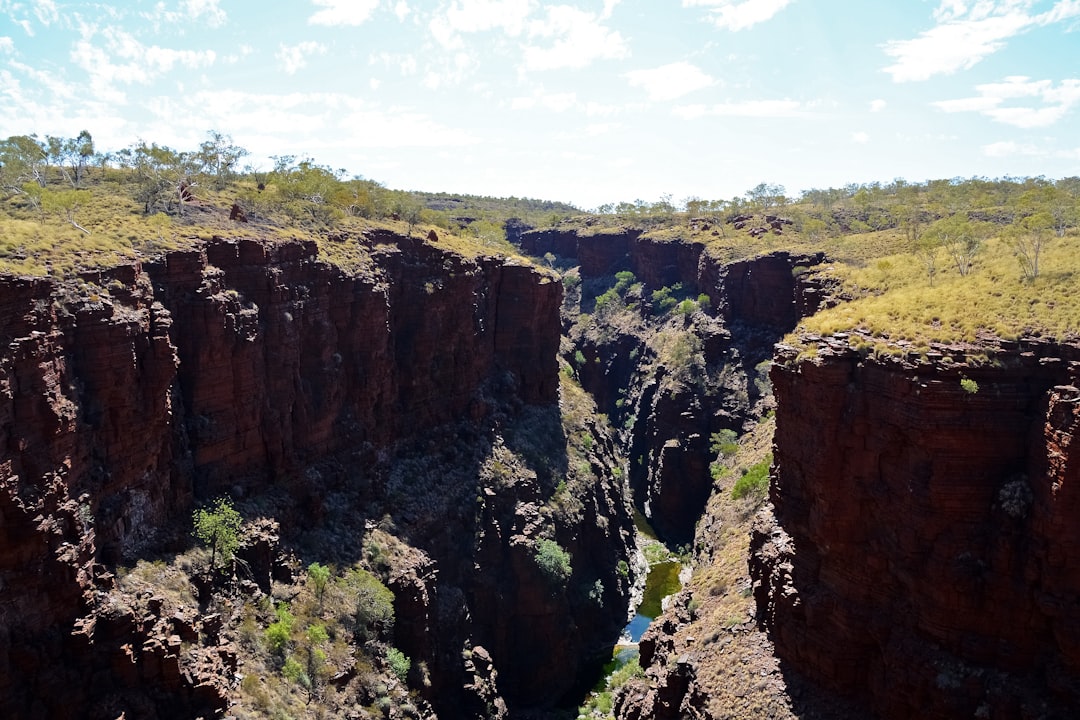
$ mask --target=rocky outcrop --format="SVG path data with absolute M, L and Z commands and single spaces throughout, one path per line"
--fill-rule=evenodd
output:
M 827 261 L 824 253 L 800 254 L 777 252 L 750 259 L 724 263 L 707 256 L 703 258 L 699 275 L 701 290 L 709 295 L 712 306 L 730 323 L 742 323 L 748 326 L 774 328 L 782 336 L 793 329 L 799 320 L 816 312 L 826 300 L 827 295 L 818 276 L 806 270 Z
M 816 275 L 806 270 L 825 261 L 825 255 L 780 252 L 728 263 L 706 252 L 702 243 L 661 242 L 647 237 L 595 236 L 580 237 L 575 251 L 582 277 L 589 277 L 601 263 L 584 262 L 602 241 L 617 249 L 629 244 L 623 265 L 605 266 L 605 274 L 627 269 L 645 284 L 640 296 L 626 301 L 640 309 L 640 316 L 629 320 L 627 313 L 615 321 L 598 313 L 599 320 L 571 332 L 572 352 L 566 359 L 575 363 L 581 384 L 592 394 L 601 410 L 626 429 L 623 440 L 630 461 L 629 478 L 638 504 L 663 539 L 680 545 L 692 542 L 696 522 L 714 485 L 709 468 L 711 435 L 725 429 L 741 432 L 769 398 L 764 373 L 774 344 L 806 314 L 817 310 L 827 296 Z M 654 290 L 681 283 L 691 299 L 705 293 L 710 299 L 707 310 L 668 318 L 649 313 L 647 299 Z M 565 323 L 571 326 L 581 307 L 571 307 Z M 586 306 L 590 298 L 582 297 L 579 305 Z
M 613 441 L 599 424 L 592 421 L 565 431 L 558 407 L 525 407 L 517 417 L 500 418 L 501 429 L 491 437 L 451 433 L 435 435 L 435 446 L 446 449 L 459 442 L 452 464 L 397 463 L 415 468 L 400 482 L 408 497 L 394 503 L 401 536 L 425 553 L 429 563 L 418 563 L 399 579 L 391 578 L 398 618 L 395 641 L 402 650 L 431 669 L 431 703 L 446 717 L 497 717 L 500 705 L 492 700 L 495 691 L 509 712 L 550 707 L 576 691 L 580 678 L 605 663 L 624 624 L 632 577 L 617 571 L 620 561 L 627 562 L 633 555 L 634 533 L 628 497 L 618 471 Z M 540 539 L 556 542 L 569 556 L 570 576 L 556 579 L 545 573 L 536 558 Z M 582 436 L 591 438 L 587 452 L 568 457 L 566 435 Z M 389 492 L 398 496 L 397 479 L 392 479 Z
M 754 534 L 752 566 L 759 617 L 786 663 L 831 688 L 857 698 L 885 718 L 1072 717 L 1080 703 L 1080 632 L 1074 603 L 1080 592 L 1078 468 L 1074 439 L 1080 418 L 1080 348 L 1032 339 L 973 347 L 935 347 L 926 355 L 873 356 L 854 351 L 843 337 L 817 340 L 817 357 L 797 357 L 794 348 L 781 348 L 771 376 L 778 403 L 771 496 L 776 519 L 763 515 Z
M 364 272 L 349 273 L 319 260 L 314 243 L 213 240 L 195 250 L 169 253 L 160 261 L 86 274 L 77 282 L 5 277 L 0 310 L 0 438 L 0 715 L 7 717 L 68 717 L 72 708 L 91 707 L 133 683 L 153 686 L 173 664 L 169 642 L 174 630 L 144 623 L 106 634 L 96 621 L 76 625 L 77 617 L 107 619 L 94 579 L 103 577 L 102 567 L 169 544 L 174 522 L 189 517 L 193 499 L 227 491 L 241 497 L 283 478 L 298 477 L 309 464 L 332 453 L 382 447 L 447 422 L 487 417 L 496 403 L 552 404 L 558 399 L 559 283 L 530 266 L 494 257 L 466 258 L 411 239 L 376 232 L 364 241 L 370 262 Z M 141 717 L 193 716 L 183 708 L 219 706 L 192 676 L 173 689 L 173 678 L 157 688 L 188 703 L 153 702 Z M 130 644 L 134 669 L 113 682 L 89 677 L 79 658 L 115 658 Z M 151 635 L 165 640 L 147 650 Z M 258 582 L 268 582 L 263 561 Z

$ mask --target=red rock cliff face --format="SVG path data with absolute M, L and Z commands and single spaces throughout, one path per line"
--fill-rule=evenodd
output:
M 416 241 L 382 235 L 372 239 L 372 271 L 354 276 L 317 260 L 314 244 L 211 241 L 199 251 L 171 253 L 161 263 L 118 268 L 84 277 L 98 288 L 89 293 L 41 279 L 4 278 L 0 304 L 0 472 L 0 717 L 75 717 L 99 695 L 116 689 L 90 683 L 84 666 L 109 655 L 87 654 L 86 628 L 73 640 L 75 618 L 97 610 L 92 578 L 100 573 L 97 563 L 133 557 L 173 521 L 189 514 L 193 495 L 254 486 L 330 452 L 370 442 L 375 447 L 461 417 L 481 417 L 488 411 L 481 388 L 492 381 L 529 404 L 556 402 L 561 285 L 529 267 L 499 258 L 468 259 Z M 201 693 L 164 695 L 161 716 L 191 716 L 213 710 L 218 700 Z
M 556 362 L 548 348 L 557 347 L 560 286 L 529 269 L 489 257 L 473 262 L 416 241 L 377 243 L 372 253 L 377 267 L 369 276 L 353 276 L 316 261 L 314 244 L 290 244 L 273 250 L 256 241 L 210 244 L 203 253 L 175 254 L 149 271 L 162 299 L 176 319 L 180 388 L 186 410 L 196 472 L 209 489 L 218 489 L 238 476 L 261 477 L 285 470 L 306 456 L 367 442 L 377 444 L 469 414 L 484 414 L 474 397 L 479 386 L 498 371 L 509 371 L 524 402 L 554 402 L 557 398 Z
M 649 338 L 664 320 L 654 319 L 651 327 L 639 326 L 634 333 L 595 331 L 574 339 L 585 361 L 578 370 L 580 380 L 602 409 L 622 425 L 631 422 L 626 445 L 632 460 L 628 474 L 639 506 L 665 540 L 681 544 L 689 543 L 713 485 L 709 470 L 709 438 L 722 429 L 740 430 L 761 397 L 756 368 L 771 357 L 774 343 L 806 314 L 817 310 L 822 294 L 808 274 L 798 271 L 824 262 L 824 255 L 779 252 L 729 263 L 709 254 L 701 243 L 660 242 L 646 238 L 621 238 L 599 235 L 581 238 L 576 250 L 582 274 L 588 276 L 602 265 L 607 275 L 626 268 L 646 284 L 646 298 L 651 290 L 680 283 L 693 294 L 708 294 L 711 308 L 677 330 L 695 335 L 709 377 L 705 383 L 661 382 L 666 375 L 678 375 L 679 368 L 642 371 L 650 360 Z M 620 266 L 585 260 L 599 253 L 594 246 L 605 243 L 617 255 L 628 242 L 630 247 Z
M 799 361 L 783 350 L 772 375 L 778 406 L 771 499 L 775 509 L 775 526 L 763 517 L 755 534 L 752 561 L 760 620 L 771 632 L 781 658 L 828 686 L 860 699 L 886 718 L 1072 717 L 1080 703 L 1080 619 L 1075 606 L 1080 593 L 1079 458 L 1073 441 L 1080 419 L 1080 348 L 1033 342 L 990 350 L 996 366 L 965 367 L 962 349 L 942 349 L 959 363 L 925 363 L 865 358 L 836 341 L 813 360 Z M 965 376 L 979 383 L 975 394 L 960 388 Z

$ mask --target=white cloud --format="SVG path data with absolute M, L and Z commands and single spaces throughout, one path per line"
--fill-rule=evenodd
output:
M 1061 0 L 1055 4 L 1053 8 L 1039 17 L 1040 24 L 1050 24 L 1080 16 L 1080 0 Z
M 885 109 L 887 104 L 885 100 L 881 99 L 876 99 L 871 101 L 870 106 L 870 111 L 875 113 L 880 112 Z
M 707 7 L 709 11 L 709 18 L 720 28 L 735 31 L 743 30 L 771 19 L 794 0 L 745 0 L 738 2 L 731 0 L 683 0 L 683 7 Z
M 870 138 L 867 132 L 859 131 L 852 134 L 851 141 L 856 144 L 867 144 Z
M 590 117 L 607 117 L 619 114 L 623 111 L 620 106 L 604 104 L 593 101 L 586 102 L 586 115 Z
M 533 3 L 529 0 L 457 0 L 446 13 L 446 18 L 453 29 L 460 32 L 477 32 L 500 29 L 510 36 L 520 35 L 525 25 L 526 20 L 532 9 Z
M 962 0 L 944 0 L 933 14 L 938 25 L 909 40 L 891 40 L 884 44 L 883 51 L 896 61 L 884 69 L 895 82 L 918 81 L 925 80 L 937 74 L 949 74 L 971 68 L 983 59 L 1004 47 L 1007 40 L 1034 27 L 1049 25 L 1070 18 L 1080 16 L 1080 0 L 1060 0 L 1047 12 L 1034 15 L 1030 13 L 1031 0 L 978 0 L 970 5 Z
M 57 21 L 59 17 L 59 13 L 54 0 L 33 0 L 32 5 L 33 5 L 34 13 L 40 23 L 47 26 Z
M 14 53 L 14 42 L 12 38 L 8 36 L 0 36 L 0 52 L 10 53 Z
M 191 20 L 197 20 L 212 27 L 218 27 L 225 24 L 227 18 L 226 14 L 219 6 L 219 0 L 184 0 L 182 7 Z
M 184 50 L 144 45 L 127 32 L 117 27 L 107 27 L 100 31 L 105 46 L 99 46 L 93 42 L 98 34 L 98 29 L 84 25 L 81 29 L 82 37 L 73 44 L 70 56 L 74 63 L 85 70 L 89 76 L 91 89 L 97 97 L 114 102 L 125 103 L 126 97 L 116 88 L 118 84 L 146 83 L 178 67 L 197 69 L 209 67 L 216 61 L 216 53 L 211 50 Z
M 1047 127 L 1059 121 L 1076 106 L 1080 104 L 1080 79 L 1065 79 L 1056 85 L 1050 80 L 1031 80 L 1024 76 L 1009 76 L 999 83 L 976 85 L 977 96 L 936 102 L 932 104 L 945 112 L 978 112 L 996 121 L 1024 128 Z M 1010 101 L 1027 101 L 1019 105 L 1005 105 Z
M 227 14 L 219 6 L 220 0 L 181 0 L 178 10 L 170 10 L 164 1 L 157 2 L 151 11 L 140 13 L 141 18 L 151 24 L 156 32 L 163 27 L 170 29 L 182 23 L 196 24 L 200 28 L 207 26 L 216 28 L 225 24 L 227 20 Z
M 526 110 L 535 108 L 539 106 L 555 112 L 563 112 L 577 105 L 577 97 L 575 93 L 546 93 L 538 91 L 529 96 L 522 96 L 512 99 L 510 107 L 514 110 Z
M 1020 144 L 1013 141 L 1003 141 L 982 146 L 982 151 L 985 156 L 999 158 L 1019 155 L 1026 156 L 1037 156 L 1045 154 L 1032 144 Z
M 403 22 L 410 13 L 411 11 L 406 1 L 404 0 L 399 0 L 395 5 L 393 11 L 398 20 Z
M 380 0 L 311 0 L 314 5 L 322 8 L 308 18 L 308 23 L 314 25 L 341 26 L 358 26 L 367 20 L 378 6 Z
M 222 58 L 224 62 L 231 64 L 235 64 L 244 58 L 252 54 L 254 49 L 250 45 L 242 44 L 237 47 L 237 52 L 231 54 Z
M 622 124 L 618 123 L 591 123 L 585 127 L 585 134 L 590 137 L 594 137 L 604 135 L 620 128 Z
M 369 57 L 369 64 L 374 65 L 378 65 L 399 71 L 402 76 L 411 76 L 417 73 L 418 65 L 416 57 L 411 54 L 402 54 L 398 55 L 389 53 L 385 51 Z
M 455 0 L 451 6 L 444 11 L 433 15 L 428 27 L 432 35 L 441 46 L 447 49 L 457 49 L 463 46 L 461 33 L 474 33 L 498 30 L 511 37 L 520 36 L 535 5 L 534 0 Z
M 660 102 L 669 101 L 714 84 L 716 80 L 694 65 L 686 62 L 678 62 L 647 70 L 637 70 L 628 72 L 623 75 L 632 86 L 643 88 L 651 100 Z
M 888 41 L 883 49 L 886 54 L 896 59 L 895 63 L 883 69 L 897 82 L 926 80 L 936 74 L 951 74 L 958 70 L 971 68 L 985 57 L 1002 48 L 1005 40 L 1019 33 L 1031 24 L 1030 17 L 1021 13 L 1011 13 L 1005 16 L 994 17 L 976 21 L 952 21 L 924 32 L 916 39 L 901 41 Z
M 802 116 L 807 114 L 806 109 L 800 102 L 791 100 L 750 100 L 733 103 L 722 103 L 709 106 L 700 104 L 696 105 L 679 106 L 672 111 L 676 116 L 688 119 L 693 119 L 708 116 L 735 117 L 776 118 Z
M 420 147 L 425 148 L 460 147 L 479 143 L 480 139 L 461 129 L 444 126 L 426 114 L 413 111 L 381 108 L 343 93 L 255 93 L 227 90 L 223 91 L 200 91 L 187 96 L 163 100 L 152 108 L 162 123 L 172 127 L 228 127 L 232 136 L 251 151 L 256 158 L 285 153 L 300 153 L 326 157 L 333 153 L 333 164 L 348 162 L 348 153 L 364 149 Z M 163 135 L 148 135 L 179 146 L 197 144 L 198 139 L 178 142 Z
M 472 72 L 479 66 L 479 62 L 475 55 L 465 50 L 456 51 L 451 57 L 442 59 L 439 63 L 429 65 L 424 77 L 424 85 L 432 90 L 443 86 L 460 84 Z
M 313 41 L 306 41 L 293 46 L 280 45 L 275 56 L 281 64 L 283 69 L 287 74 L 292 75 L 307 65 L 307 59 L 313 55 L 326 55 L 327 47 L 320 43 Z
M 528 44 L 524 47 L 523 66 L 525 70 L 547 70 L 563 68 L 582 68 L 599 59 L 619 59 L 629 56 L 628 45 L 620 33 L 604 26 L 596 15 L 565 5 L 546 7 L 546 19 L 529 22 L 527 32 L 531 41 L 549 41 L 547 45 Z
M 604 0 L 604 6 L 600 16 L 600 20 L 605 20 L 611 17 L 616 6 L 620 4 L 621 0 Z

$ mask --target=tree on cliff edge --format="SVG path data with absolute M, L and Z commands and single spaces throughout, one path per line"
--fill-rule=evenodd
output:
M 223 566 L 230 561 L 239 545 L 239 536 L 242 519 L 227 498 L 219 497 L 210 508 L 200 508 L 193 513 L 193 535 L 211 550 L 210 569 L 214 568 L 219 557 Z

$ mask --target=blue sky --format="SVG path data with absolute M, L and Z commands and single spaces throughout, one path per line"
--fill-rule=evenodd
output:
M 251 151 L 250 163 L 267 168 L 273 155 L 299 155 L 398 188 L 572 201 L 581 208 L 634 199 L 731 198 L 762 182 L 779 183 L 793 196 L 806 189 L 861 182 L 981 176 L 1080 176 L 1080 0 L 563 0 L 557 3 L 534 0 L 176 0 L 106 3 L 53 0 L 0 0 L 0 137 L 28 133 L 73 136 L 88 128 L 100 148 L 117 149 L 140 139 L 193 150 L 213 128 Z

